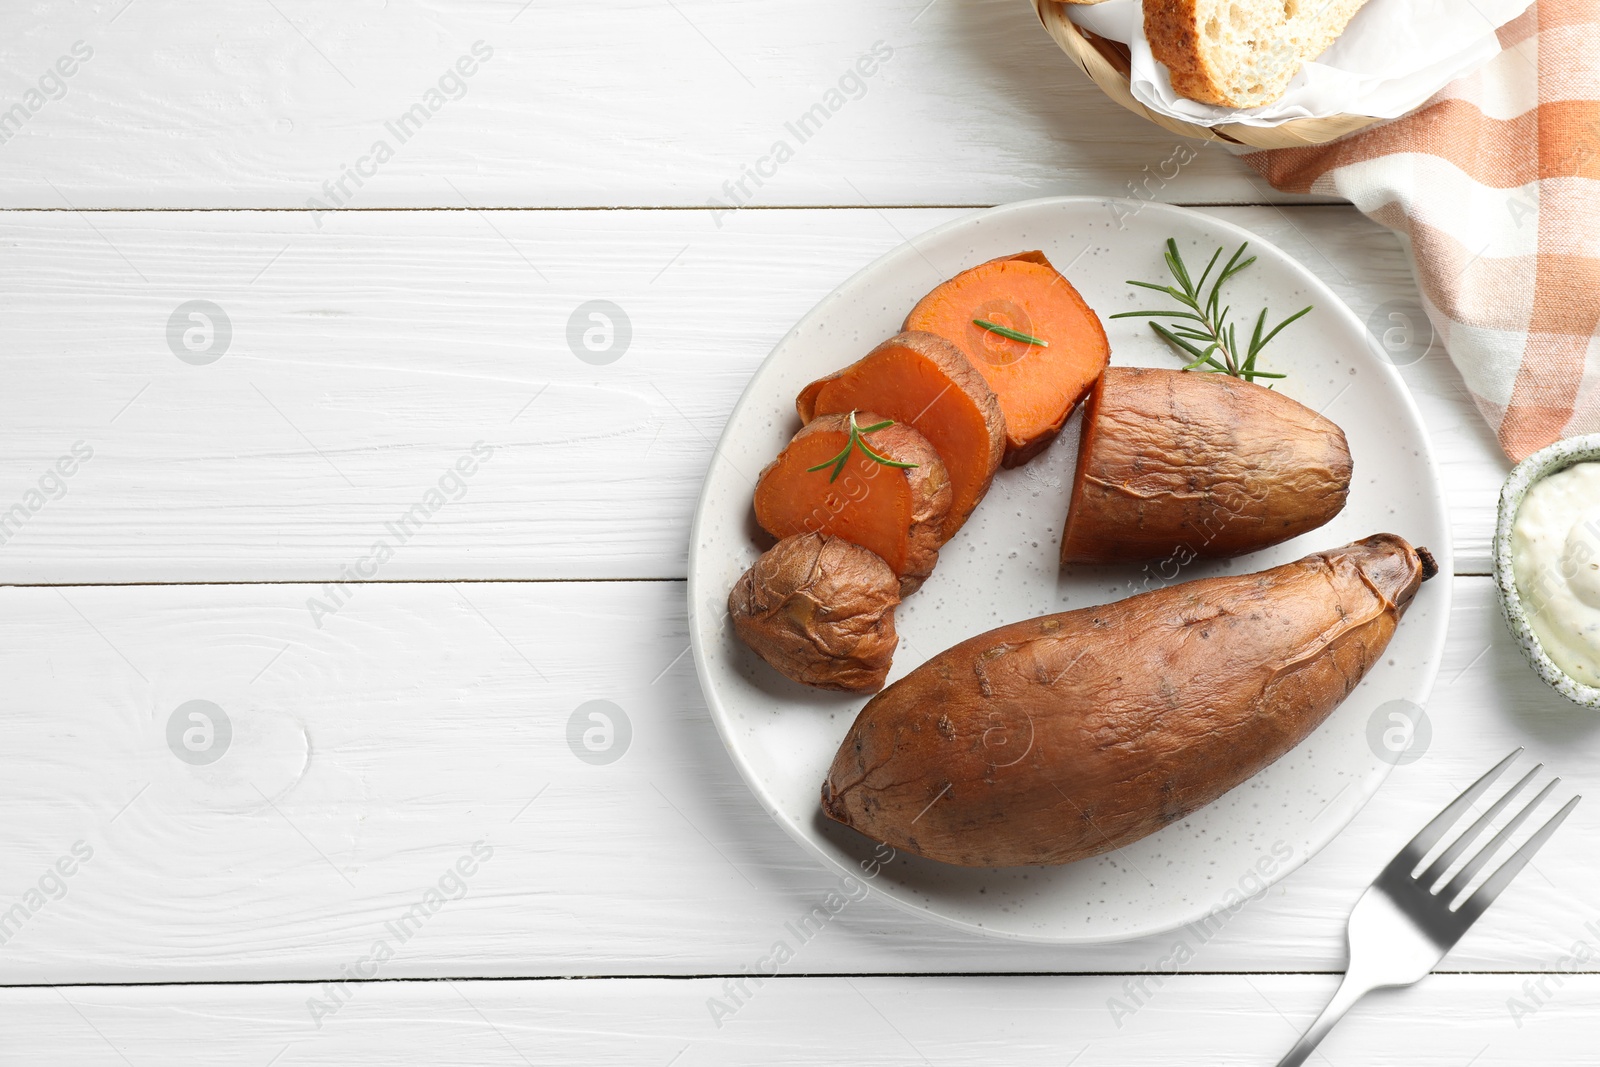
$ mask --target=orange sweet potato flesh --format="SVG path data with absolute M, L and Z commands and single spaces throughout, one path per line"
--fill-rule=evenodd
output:
M 820 533 L 854 543 L 878 555 L 899 578 L 901 597 L 915 591 L 931 572 L 938 556 L 943 522 L 951 503 L 950 483 L 940 456 L 923 436 L 911 427 L 897 423 L 862 437 L 878 455 L 917 466 L 903 469 L 882 465 L 855 449 L 836 479 L 830 481 L 831 467 L 816 471 L 808 469 L 831 460 L 846 447 L 849 414 L 820 416 L 802 428 L 778 457 L 759 476 L 754 499 L 755 514 L 761 527 L 778 540 L 805 533 Z M 858 427 L 869 427 L 885 420 L 878 413 L 855 412 Z
M 1099 564 L 1231 557 L 1273 545 L 1321 526 L 1343 510 L 1353 470 L 1345 435 L 1335 423 L 1280 393 L 1224 375 L 1164 369 L 1108 367 L 1085 405 L 1077 468 L 1061 548 L 1063 564 Z
M 956 346 L 929 333 L 902 333 L 886 341 L 853 365 L 804 387 L 795 403 L 803 422 L 821 415 L 868 409 L 916 429 L 925 436 L 944 461 L 953 493 L 951 507 L 945 519 L 942 538 L 947 541 L 962 526 L 987 491 L 1003 456 L 1005 428 L 999 405 L 987 383 Z
M 955 343 L 986 380 L 998 398 L 1006 426 L 1005 467 L 1020 466 L 1045 449 L 1107 365 L 1110 349 L 1101 321 L 1068 280 L 1056 271 L 1042 252 L 1033 251 L 993 260 L 962 272 L 928 293 L 908 314 L 903 329 L 934 333 Z M 1047 348 L 1004 337 L 974 324 L 979 318 L 1047 342 Z
M 896 849 L 960 866 L 987 867 L 1066 863 L 1126 846 L 1208 804 L 1273 763 L 1315 730 L 1379 659 L 1422 581 L 1437 572 L 1432 556 L 1392 534 L 1382 534 L 1258 573 L 1196 580 L 1140 594 L 1116 603 L 1051 615 L 992 630 L 941 653 L 866 703 L 839 749 L 821 793 L 826 815 Z

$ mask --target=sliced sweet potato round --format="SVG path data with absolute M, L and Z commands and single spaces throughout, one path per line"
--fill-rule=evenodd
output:
M 1076 472 L 1060 555 L 1065 564 L 1091 564 L 1232 557 L 1279 543 L 1325 524 L 1344 508 L 1353 470 L 1345 435 L 1335 423 L 1281 393 L 1224 375 L 1167 369 L 1108 367 L 1086 404 Z
M 998 401 L 982 376 L 955 345 L 933 334 L 909 332 L 888 339 L 856 363 L 805 387 L 797 398 L 797 410 L 805 423 L 819 416 L 867 409 L 917 429 L 930 442 L 943 461 L 951 481 L 952 503 L 943 525 L 942 540 L 948 540 L 961 527 L 987 491 L 1004 452 L 1005 426 Z
M 838 537 L 864 547 L 879 556 L 898 575 L 902 597 L 917 589 L 932 570 L 937 559 L 943 521 L 951 504 L 951 488 L 944 464 L 931 444 L 916 430 L 866 411 L 818 417 L 801 429 L 775 461 L 761 472 L 755 492 L 755 513 L 760 526 L 777 539 L 813 532 Z M 852 425 L 863 431 L 853 440 Z
M 841 539 L 812 533 L 785 538 L 763 554 L 736 584 L 729 597 L 729 612 L 736 634 L 765 661 L 791 680 L 818 688 L 854 692 L 875 692 L 883 688 L 897 642 L 894 611 L 900 601 L 898 577 L 883 560 L 865 548 Z
M 908 314 L 903 329 L 935 333 L 957 345 L 998 397 L 1006 428 L 1005 467 L 1016 467 L 1037 455 L 1050 443 L 1108 363 L 1110 346 L 1100 320 L 1069 281 L 1052 266 L 1042 252 L 1034 251 L 992 260 L 961 273 L 928 293 Z M 1038 345 L 983 326 L 979 322 L 1040 341 Z

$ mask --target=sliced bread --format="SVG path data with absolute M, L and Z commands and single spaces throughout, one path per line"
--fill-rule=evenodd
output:
M 1145 32 L 1154 57 L 1168 68 L 1175 92 L 1200 102 L 1229 107 L 1259 107 L 1279 99 L 1304 61 L 1320 55 L 1339 35 L 1366 0 L 1143 0 Z

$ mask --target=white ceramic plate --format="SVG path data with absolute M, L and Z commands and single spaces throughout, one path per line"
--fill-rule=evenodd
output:
M 691 536 L 688 583 L 690 631 L 699 676 L 714 720 L 737 768 L 772 817 L 827 865 L 904 909 L 983 934 L 1059 943 L 1119 941 L 1182 926 L 1232 905 L 1291 872 L 1341 831 L 1377 789 L 1390 769 L 1380 737 L 1398 724 L 1388 713 L 1425 705 L 1442 653 L 1451 595 L 1451 550 L 1446 510 L 1427 436 L 1409 393 L 1351 311 L 1317 277 L 1286 254 L 1246 231 L 1193 211 L 1147 203 L 1055 197 L 994 208 L 949 223 L 884 256 L 845 282 L 802 319 L 759 368 L 729 420 L 705 482 Z M 951 274 L 1000 255 L 1039 247 L 1074 283 L 1106 323 L 1116 365 L 1182 366 L 1141 320 L 1110 320 L 1117 311 L 1152 307 L 1157 294 L 1132 289 L 1124 279 L 1164 279 L 1163 241 L 1175 236 L 1190 266 L 1202 265 L 1216 247 L 1249 240 L 1259 262 L 1229 284 L 1236 319 L 1265 305 L 1280 317 L 1309 303 L 1316 309 L 1274 341 L 1262 365 L 1290 375 L 1276 387 L 1343 426 L 1353 454 L 1354 478 L 1346 509 L 1328 525 L 1277 547 L 1237 559 L 1187 566 L 1178 579 L 1257 570 L 1378 532 L 1393 532 L 1434 551 L 1443 571 L 1420 591 L 1381 662 L 1318 731 L 1275 765 L 1189 818 L 1114 853 L 1059 867 L 965 870 L 905 855 L 875 864 L 875 843 L 822 817 L 818 791 L 838 745 L 866 698 L 809 690 L 778 675 L 734 637 L 727 623 L 726 594 L 767 543 L 753 521 L 753 479 L 799 427 L 792 400 L 803 385 L 856 359 L 894 332 L 919 296 Z M 898 646 L 891 683 L 946 647 L 1005 622 L 1116 600 L 1162 582 L 1162 576 L 1134 568 L 1059 568 L 1057 560 L 1078 438 L 1077 415 L 1047 452 L 1022 468 L 1001 472 L 972 519 L 944 549 L 932 578 L 897 610 Z

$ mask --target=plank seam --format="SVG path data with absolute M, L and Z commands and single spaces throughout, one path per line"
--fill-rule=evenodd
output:
M 687 577 L 486 578 L 348 579 L 341 579 L 340 585 L 381 586 L 423 584 L 429 585 L 452 584 L 599 584 L 640 583 L 650 584 L 686 583 Z M 329 582 L 327 576 L 292 579 L 155 581 L 97 582 L 0 582 L 0 589 L 43 589 L 250 586 L 320 585 Z
M 252 979 L 190 980 L 106 982 L 0 982 L 0 990 L 55 988 L 158 988 L 204 986 L 317 986 L 335 979 L 347 985 L 418 984 L 461 982 L 513 983 L 518 982 L 625 981 L 653 980 L 682 982 L 750 977 L 747 972 L 708 972 L 689 974 L 630 973 L 624 974 L 493 976 L 456 975 L 436 977 L 360 978 Z M 787 973 L 767 976 L 768 981 L 836 979 L 918 978 L 939 979 L 1096 977 L 1119 978 L 1149 974 L 1148 970 L 1078 971 L 896 971 L 874 972 L 854 971 Z M 1234 970 L 1176 971 L 1170 978 L 1338 976 L 1346 972 L 1339 970 L 1277 970 Z M 1438 969 L 1429 973 L 1434 976 L 1481 976 L 1504 977 L 1548 975 L 1600 975 L 1600 969 L 1530 970 Z
M 505 212 L 596 212 L 691 211 L 705 213 L 727 209 L 684 203 L 680 205 L 606 205 L 538 206 L 483 205 L 476 207 L 443 206 L 405 207 L 355 207 L 324 210 L 296 207 L 0 207 L 0 213 L 14 214 L 35 213 L 81 214 L 168 213 L 235 213 L 338 214 L 450 212 L 466 214 L 486 211 Z M 930 210 L 983 210 L 1002 205 L 989 203 L 890 203 L 877 205 L 847 204 L 750 205 L 738 209 L 743 212 Z M 1351 208 L 1352 204 L 1342 201 L 1170 201 L 1169 205 L 1192 208 Z M 1061 194 L 1090 196 L 1094 194 Z

